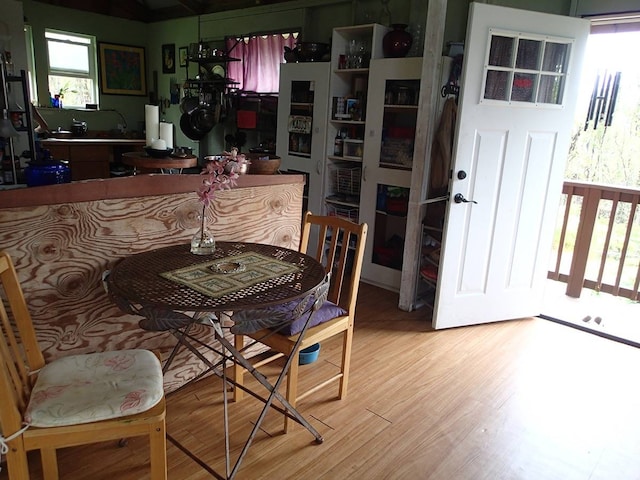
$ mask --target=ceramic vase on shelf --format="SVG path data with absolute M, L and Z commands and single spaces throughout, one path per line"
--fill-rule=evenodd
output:
M 200 226 L 198 230 L 191 240 L 190 253 L 198 255 L 208 255 L 214 253 L 215 249 L 215 240 L 212 234 L 208 231 L 206 221 L 205 207 L 203 206 L 202 214 L 199 218 L 200 222 Z
M 411 48 L 412 42 L 412 35 L 406 31 L 407 25 L 405 24 L 392 24 L 391 26 L 392 30 L 386 33 L 383 38 L 383 53 L 386 58 L 398 58 L 405 57 Z

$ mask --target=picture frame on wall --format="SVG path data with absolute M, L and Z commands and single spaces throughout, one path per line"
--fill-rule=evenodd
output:
M 188 47 L 184 46 L 186 47 L 180 47 L 179 50 L 179 66 L 182 67 L 186 67 L 187 65 Z
M 175 44 L 166 44 L 162 46 L 162 69 L 163 73 L 175 73 L 176 68 L 175 53 Z
M 102 94 L 132 95 L 143 96 L 147 94 L 146 79 L 145 51 L 144 47 L 98 42 L 100 77 L 100 89 Z

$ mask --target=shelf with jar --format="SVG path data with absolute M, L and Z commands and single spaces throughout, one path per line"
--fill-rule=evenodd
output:
M 13 70 L 13 64 L 6 60 L 11 58 L 5 56 L 8 52 L 0 52 L 0 98 L 2 113 L 0 128 L 0 182 L 1 188 L 10 188 L 25 184 L 25 166 L 23 159 L 33 162 L 36 158 L 35 134 L 34 130 L 27 72 L 23 69 L 17 76 Z
M 423 220 L 421 232 L 419 267 L 418 274 L 420 281 L 417 286 L 416 290 L 417 304 L 433 307 L 434 294 L 437 287 L 439 269 L 440 263 L 441 245 L 443 228 L 444 210 L 446 203 L 445 197 L 441 198 L 435 198 L 427 205 L 426 214 Z
M 364 123 L 359 124 L 344 124 L 336 131 L 336 135 L 334 139 L 333 151 L 333 155 L 329 155 L 328 158 L 333 161 L 341 161 L 362 162 L 364 149 Z
M 413 162 L 413 153 L 418 111 L 418 104 L 420 85 L 420 79 L 388 79 L 385 84 L 385 93 L 383 111 L 382 143 L 380 154 L 380 167 L 404 169 L 411 170 Z
M 360 220 L 368 222 L 370 234 L 367 239 L 362 273 L 363 279 L 395 291 L 402 289 L 402 272 L 407 231 L 410 189 L 412 182 L 415 143 L 422 62 L 420 57 L 396 58 L 373 59 L 370 64 L 370 80 L 368 86 L 367 116 L 366 127 L 367 136 L 363 154 L 363 177 L 361 197 Z
M 329 92 L 329 118 L 327 129 L 325 184 L 325 208 L 328 214 L 342 217 L 356 222 L 361 221 L 361 191 L 363 172 L 363 164 L 367 139 L 365 135 L 367 127 L 367 100 L 370 78 L 370 66 L 372 59 L 383 58 L 382 39 L 388 28 L 378 24 L 368 24 L 355 26 L 334 28 L 332 35 L 332 43 Z

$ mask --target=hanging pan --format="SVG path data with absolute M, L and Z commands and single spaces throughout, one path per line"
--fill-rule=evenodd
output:
M 187 113 L 182 113 L 180 120 L 180 127 L 182 131 L 189 139 L 197 141 L 202 139 L 206 135 L 193 129 L 190 119 L 190 115 Z

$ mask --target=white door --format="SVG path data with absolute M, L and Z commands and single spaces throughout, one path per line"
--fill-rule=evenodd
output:
M 589 30 L 589 21 L 574 18 L 474 3 L 470 7 L 465 51 L 449 203 L 445 225 L 433 323 L 437 329 L 532 316 L 540 313 L 544 283 L 567 155 L 583 57 Z M 469 203 L 455 201 L 457 194 Z

